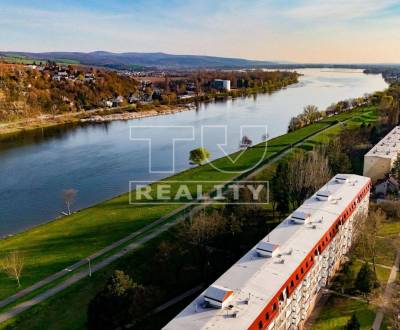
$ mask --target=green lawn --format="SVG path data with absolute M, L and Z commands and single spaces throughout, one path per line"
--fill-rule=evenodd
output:
M 375 107 L 367 107 L 365 111 L 356 115 L 353 114 L 352 116 L 348 113 L 344 113 L 328 119 L 326 121 L 338 118 L 342 121 L 343 120 L 347 120 L 345 123 L 332 127 L 326 130 L 322 133 L 315 136 L 307 140 L 303 147 L 306 149 L 312 149 L 313 146 L 317 144 L 326 143 L 334 136 L 338 134 L 344 127 L 351 128 L 356 128 L 362 124 L 366 125 L 370 123 L 376 122 L 378 116 Z
M 353 313 L 355 313 L 360 323 L 362 330 L 370 330 L 375 317 L 375 310 L 373 306 L 361 301 L 345 298 L 335 296 L 331 296 L 326 303 L 327 308 L 322 309 L 318 317 L 312 326 L 312 330 L 342 330 Z
M 157 251 L 158 246 L 161 241 L 175 240 L 174 229 L 173 228 L 153 239 L 140 248 L 133 252 L 126 255 L 98 272 L 93 273 L 92 277 L 83 279 L 55 296 L 46 300 L 7 322 L 0 324 L 0 330 L 22 329 L 39 330 L 45 329 L 48 330 L 73 330 L 84 329 L 87 307 L 90 301 L 102 288 L 115 269 L 131 270 L 135 270 L 134 280 L 139 283 L 146 283 L 146 272 L 142 270 L 147 262 Z M 179 306 L 174 306 L 172 313 L 175 315 L 178 311 Z M 183 292 L 191 287 L 183 288 Z
M 393 220 L 389 220 L 386 222 L 384 224 L 379 230 L 378 234 L 379 236 L 388 237 L 394 237 L 399 235 L 400 233 L 400 223 L 399 219 L 395 219 Z
M 24 56 L 14 55 L 9 55 L 5 56 L 0 56 L 0 60 L 2 60 L 8 63 L 20 64 L 24 64 L 27 65 L 35 63 L 39 64 L 40 62 L 44 63 L 48 60 L 32 59 Z M 59 59 L 56 61 L 58 65 L 74 65 L 79 64 L 79 61 L 67 59 Z

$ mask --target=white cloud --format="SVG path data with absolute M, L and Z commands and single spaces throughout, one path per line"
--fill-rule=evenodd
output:
M 297 6 L 286 11 L 285 13 L 287 17 L 298 19 L 323 19 L 330 18 L 339 20 L 344 19 L 348 19 L 372 16 L 387 9 L 399 2 L 396 0 L 316 0 L 304 0 Z

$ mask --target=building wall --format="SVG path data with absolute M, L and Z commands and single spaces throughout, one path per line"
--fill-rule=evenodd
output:
M 388 158 L 387 158 L 372 156 L 364 156 L 364 162 L 363 175 L 371 178 L 372 182 L 375 183 L 378 179 L 382 179 L 390 172 L 393 162 L 394 161 Z
M 349 251 L 354 239 L 354 228 L 357 217 L 361 215 L 366 216 L 368 212 L 370 185 L 369 183 L 349 205 L 338 218 L 326 234 L 321 239 L 311 252 L 306 257 L 302 263 L 264 310 L 248 329 L 288 330 L 286 329 L 302 329 L 306 320 L 311 313 L 321 289 L 327 285 L 342 263 L 344 255 Z M 291 286 L 292 281 L 297 285 Z M 274 304 L 278 307 L 273 309 Z
M 225 90 L 230 91 L 231 89 L 231 84 L 230 80 L 224 80 L 223 86 Z

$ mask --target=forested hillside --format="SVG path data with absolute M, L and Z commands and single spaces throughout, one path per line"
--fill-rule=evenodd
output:
M 102 106 L 106 100 L 111 100 L 119 95 L 128 95 L 137 91 L 138 82 L 132 78 L 120 75 L 113 71 L 101 70 L 96 70 L 88 68 L 69 66 L 65 68 L 61 68 L 55 65 L 37 66 L 29 66 L 0 64 L 0 121 L 7 121 L 20 118 L 25 118 L 42 114 L 57 114 Z

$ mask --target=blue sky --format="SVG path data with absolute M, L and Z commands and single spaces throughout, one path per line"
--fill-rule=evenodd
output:
M 392 62 L 400 63 L 400 0 L 206 0 L 146 0 L 98 0 L 8 1 L 0 0 L 0 50 L 38 51 L 82 51 L 105 50 L 117 52 L 131 51 L 144 52 L 165 52 L 179 54 L 200 54 L 257 59 L 308 62 Z

